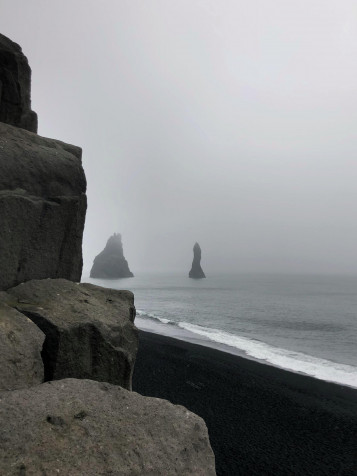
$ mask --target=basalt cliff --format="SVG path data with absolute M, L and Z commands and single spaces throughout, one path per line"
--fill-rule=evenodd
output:
M 82 270 L 82 239 L 86 208 L 86 181 L 81 162 L 81 148 L 56 140 L 37 136 L 37 115 L 31 110 L 30 91 L 30 67 L 19 46 L 0 34 L 0 401 L 0 475 L 50 475 L 54 474 L 87 475 L 215 475 L 214 456 L 210 446 L 206 426 L 202 419 L 184 408 L 156 398 L 145 397 L 131 391 L 131 382 L 138 344 L 133 293 L 127 291 L 113 290 L 79 282 Z
M 20 46 L 13 42 L 8 38 L 0 33 L 0 121 L 32 132 L 37 132 L 37 114 L 31 110 L 31 91 L 30 87 L 31 79 L 31 71 L 27 59 L 23 53 Z
M 37 128 L 37 116 L 31 109 L 30 79 L 31 71 L 26 58 L 17 44 L 0 34 L 0 229 L 0 291 L 30 279 L 61 278 L 77 281 L 81 279 L 82 265 L 82 239 L 86 210 L 86 181 L 81 161 L 81 148 L 57 140 L 44 138 L 36 134 Z

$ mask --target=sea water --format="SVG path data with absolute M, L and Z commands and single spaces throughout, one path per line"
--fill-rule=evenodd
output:
M 280 367 L 344 385 L 357 387 L 357 276 L 304 276 L 282 275 L 216 275 L 200 280 L 189 279 L 186 275 L 164 274 L 143 274 L 130 279 L 102 280 L 83 277 L 82 281 L 116 289 L 128 289 L 134 292 L 137 312 L 136 325 L 142 329 L 213 347 Z

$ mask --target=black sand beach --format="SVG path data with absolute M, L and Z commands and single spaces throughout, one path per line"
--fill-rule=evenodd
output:
M 216 459 L 217 474 L 230 476 L 243 475 L 357 475 L 357 390 L 329 383 L 262 364 L 213 349 L 146 332 L 139 331 L 140 342 L 133 380 L 133 390 L 144 395 L 165 398 L 176 404 L 181 404 L 202 417 L 206 422 Z

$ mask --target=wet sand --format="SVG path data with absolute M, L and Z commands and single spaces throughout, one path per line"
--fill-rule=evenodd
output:
M 173 403 L 183 405 L 203 418 L 207 425 L 213 450 L 215 454 L 217 474 L 226 476 L 247 475 L 357 475 L 357 390 L 297 374 L 213 349 L 153 333 L 139 331 L 140 342 L 133 380 L 133 390 L 145 395 L 168 399 Z

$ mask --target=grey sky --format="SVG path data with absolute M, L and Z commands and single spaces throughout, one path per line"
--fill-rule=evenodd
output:
M 190 268 L 193 244 L 198 241 L 202 247 L 203 268 L 207 275 L 220 271 L 325 272 L 330 273 L 357 272 L 356 167 L 357 145 L 357 3 L 352 0 L 139 0 L 64 0 L 60 2 L 44 0 L 0 0 L 0 31 L 21 45 L 32 67 L 32 104 L 39 116 L 39 134 L 81 145 L 88 184 L 88 209 L 84 241 L 85 268 L 90 268 L 93 259 L 113 232 L 122 232 L 125 253 L 134 274 L 144 270 L 179 270 L 186 273 Z

